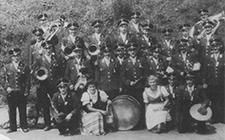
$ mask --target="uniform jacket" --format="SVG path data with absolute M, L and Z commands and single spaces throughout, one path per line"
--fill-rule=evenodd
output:
M 193 65 L 195 63 L 199 62 L 199 61 L 196 56 L 197 55 L 193 54 L 187 52 L 186 61 L 183 60 L 181 53 L 179 53 L 173 56 L 172 59 L 171 64 L 175 71 L 179 73 L 182 72 L 187 72 L 192 71 Z
M 107 42 L 105 43 L 111 44 L 111 40 L 109 36 L 105 34 L 101 33 L 100 38 L 100 42 L 98 41 L 95 35 L 95 33 L 91 34 L 93 35 L 88 36 L 87 40 L 88 38 L 87 42 L 90 44 L 91 43 L 97 44 L 95 45 L 100 46 L 103 44 L 101 43 Z
M 148 70 L 148 74 L 153 75 L 157 74 L 159 72 L 165 71 L 168 65 L 168 64 L 166 60 L 163 56 L 159 56 L 158 60 L 158 64 L 156 64 L 153 58 L 154 57 L 149 57 L 147 58 Z
M 120 35 L 120 33 L 116 33 L 113 38 L 114 38 L 113 45 L 114 46 L 116 44 L 125 44 L 125 45 L 131 41 L 131 40 L 136 39 L 136 36 L 135 35 L 128 32 L 126 38 L 124 42 L 122 38 Z
M 192 96 L 193 96 L 192 98 L 188 90 L 187 85 L 183 85 L 181 86 L 180 86 L 176 92 L 177 92 L 176 109 L 178 113 L 182 112 L 182 108 L 189 108 L 193 105 L 199 103 L 200 103 L 204 104 L 208 106 L 209 104 L 209 100 L 205 93 L 205 91 L 202 86 L 200 86 L 194 85 L 194 90 L 192 92 Z
M 135 62 L 134 66 L 130 57 L 125 60 L 124 61 L 122 64 L 120 72 L 121 72 L 120 77 L 121 75 L 122 84 L 130 88 L 131 87 L 130 84 L 131 81 L 139 81 L 131 88 L 143 88 L 145 87 L 145 83 L 148 72 L 147 74 L 147 64 L 145 60 L 146 59 L 141 58 L 137 58 L 136 60 L 136 64 Z
M 41 67 L 45 67 L 48 71 L 48 78 L 45 80 L 47 80 L 53 85 L 55 85 L 56 81 L 61 77 L 58 76 L 60 76 L 59 72 L 58 57 L 53 53 L 51 56 L 51 62 L 49 62 L 45 56 L 46 55 L 41 55 L 41 56 L 37 61 L 36 65 L 35 66 L 35 71 L 36 71 Z
M 79 71 L 81 67 L 84 67 L 85 60 L 82 58 L 81 59 L 79 65 L 76 59 L 71 59 L 67 61 L 65 72 L 65 78 L 67 78 L 71 83 L 72 84 L 76 84 L 78 77 L 79 79 L 78 75 L 80 71 Z
M 29 79 L 30 71 L 28 65 L 22 62 L 19 62 L 19 65 L 17 70 L 13 64 L 14 63 L 10 63 L 8 64 L 4 67 L 4 71 L 3 75 L 5 76 L 6 80 L 6 84 L 3 84 L 5 90 L 9 87 L 15 90 L 18 90 L 22 93 L 20 94 L 24 94 L 25 90 L 28 91 L 29 91 Z
M 140 35 L 141 33 L 141 27 L 139 23 L 138 24 L 138 29 L 135 28 L 133 23 L 131 21 L 128 25 L 128 29 L 129 33 L 134 34 Z
M 166 56 L 171 56 L 176 54 L 177 52 L 177 47 L 175 39 L 173 39 L 169 40 L 169 44 L 168 45 L 165 39 L 161 39 L 160 43 L 161 41 L 162 51 L 161 53 Z
M 224 58 L 225 54 L 224 53 L 220 53 L 218 57 L 218 60 L 216 61 L 213 54 L 208 55 L 205 59 L 205 63 L 203 67 L 205 68 L 205 79 L 207 84 L 212 85 L 224 85 L 224 72 L 225 68 L 224 70 L 225 64 L 225 56 Z
M 58 92 L 54 94 L 52 99 L 53 103 L 53 105 L 57 110 L 59 113 L 62 112 L 66 114 L 72 113 L 74 115 L 81 115 L 79 114 L 80 112 L 80 107 L 81 107 L 79 102 L 75 94 L 76 93 L 70 92 L 69 91 L 66 97 L 65 98 L 65 102 L 63 99 L 60 93 Z
M 84 41 L 81 37 L 75 36 L 75 40 L 74 43 L 71 37 L 72 36 L 66 36 L 68 37 L 64 37 L 62 40 L 62 45 L 66 47 L 66 46 L 70 44 L 74 44 L 76 46 L 79 44 L 80 45 L 84 48 L 85 48 Z
M 110 58 L 110 62 L 108 67 L 107 65 L 104 58 L 98 61 L 98 67 L 96 71 L 96 79 L 99 84 L 99 88 L 104 91 L 115 89 L 118 89 L 120 86 L 120 66 L 119 62 L 114 59 L 115 58 Z

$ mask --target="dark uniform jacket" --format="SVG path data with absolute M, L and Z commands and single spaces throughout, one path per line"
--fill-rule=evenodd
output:
M 114 59 L 115 58 L 110 58 L 110 62 L 108 67 L 107 65 L 104 58 L 98 61 L 98 67 L 96 71 L 96 79 L 99 84 L 99 88 L 104 91 L 106 91 L 114 89 L 119 89 L 120 85 L 120 66 L 119 62 Z
M 220 53 L 218 57 L 217 62 L 215 59 L 213 54 L 211 54 L 205 58 L 205 63 L 203 67 L 205 68 L 205 79 L 207 84 L 210 85 L 224 85 L 224 72 L 225 62 L 224 58 L 225 59 L 224 55 L 225 55 L 224 53 Z
M 176 108 L 178 114 L 182 113 L 183 108 L 188 108 L 189 110 L 191 106 L 195 104 L 200 103 L 205 104 L 207 107 L 209 104 L 209 100 L 205 93 L 205 92 L 202 86 L 198 86 L 194 85 L 194 90 L 192 92 L 192 97 L 190 94 L 188 90 L 187 85 L 183 85 L 179 87 L 179 90 L 178 88 L 176 95 L 177 93 Z
M 120 69 L 121 75 L 120 73 L 121 77 L 122 83 L 123 84 L 128 87 L 130 87 L 130 82 L 133 81 L 139 81 L 131 88 L 143 88 L 145 87 L 145 83 L 148 72 L 147 74 L 147 64 L 145 60 L 146 59 L 140 58 L 136 58 L 136 62 L 137 63 L 133 64 L 131 58 L 129 57 L 122 63 L 121 70 Z
M 61 112 L 65 114 L 69 114 L 70 113 L 74 115 L 81 115 L 79 114 L 80 112 L 80 108 L 81 106 L 75 94 L 76 93 L 70 92 L 68 92 L 65 98 L 65 102 L 63 99 L 60 93 L 58 92 L 56 93 L 55 93 L 52 99 L 53 103 L 53 105 L 57 110 L 60 113 Z
M 30 72 L 28 67 L 29 66 L 22 62 L 19 62 L 19 63 L 17 70 L 13 64 L 14 63 L 10 63 L 5 66 L 4 72 L 3 76 L 4 75 L 6 79 L 6 84 L 3 84 L 5 90 L 9 87 L 15 90 L 16 91 L 20 91 L 22 95 L 26 91 L 24 90 L 29 91 L 29 76 Z
M 58 65 L 59 67 L 58 63 L 58 59 L 57 56 L 53 53 L 51 56 L 51 62 L 49 62 L 45 56 L 46 55 L 43 55 L 38 59 L 36 64 L 35 65 L 35 71 L 36 71 L 41 67 L 42 67 L 46 68 L 48 72 L 48 76 L 46 80 L 47 80 L 51 83 L 50 84 L 54 86 L 55 84 L 56 86 L 56 81 L 58 80 L 60 75 L 59 72 Z
M 79 63 L 78 64 L 77 59 L 73 58 L 75 59 L 71 59 L 67 61 L 65 72 L 65 78 L 67 78 L 71 83 L 72 84 L 76 84 L 78 77 L 79 79 L 78 75 L 80 71 L 80 68 L 84 67 L 84 65 L 85 61 L 82 57 Z
M 169 43 L 167 43 L 165 39 L 161 39 L 160 43 L 161 41 L 162 51 L 161 53 L 166 56 L 168 57 L 169 56 L 175 55 L 177 52 L 177 47 L 175 39 L 168 40 Z

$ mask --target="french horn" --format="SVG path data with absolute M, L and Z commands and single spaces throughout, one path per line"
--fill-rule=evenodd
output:
M 100 52 L 100 50 L 96 44 L 90 44 L 88 47 L 88 52 L 91 56 L 96 55 L 98 55 Z
M 35 72 L 35 76 L 38 80 L 43 81 L 47 79 L 49 74 L 48 73 L 48 69 L 45 67 L 42 67 L 38 68 Z

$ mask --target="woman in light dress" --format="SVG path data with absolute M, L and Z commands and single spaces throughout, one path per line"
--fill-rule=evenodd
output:
M 153 75 L 150 75 L 147 79 L 147 80 L 149 87 L 146 87 L 143 93 L 143 98 L 145 105 L 145 109 L 146 125 L 148 130 L 155 133 L 161 133 L 166 131 L 166 121 L 169 121 L 171 118 L 166 108 L 165 107 L 167 104 L 169 100 L 168 99 L 169 94 L 165 88 L 166 87 L 158 85 L 158 80 L 157 76 Z

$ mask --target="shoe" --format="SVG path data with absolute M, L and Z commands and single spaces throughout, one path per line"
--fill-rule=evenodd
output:
M 200 129 L 195 132 L 198 134 L 206 134 L 206 129 Z
M 29 132 L 29 130 L 30 129 L 26 128 L 21 130 L 25 133 Z
M 44 131 L 48 131 L 51 130 L 51 126 L 46 126 L 44 129 Z
M 14 129 L 10 129 L 6 132 L 9 133 L 16 132 L 18 130 Z

